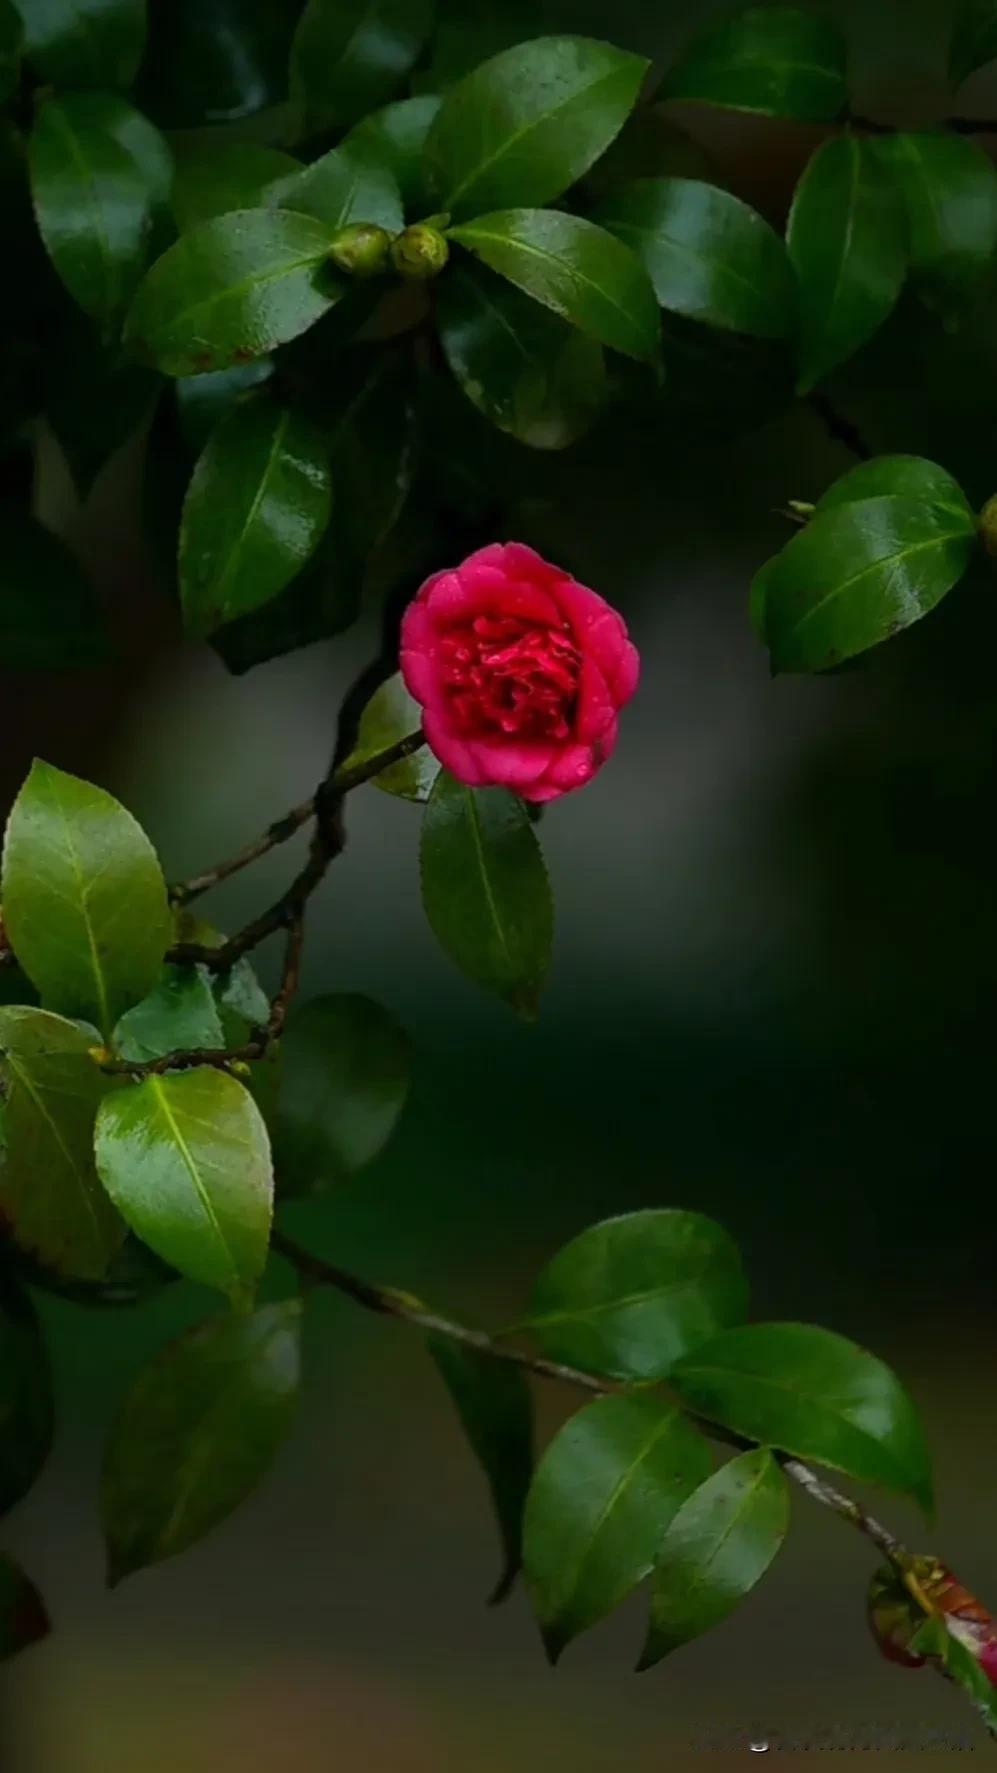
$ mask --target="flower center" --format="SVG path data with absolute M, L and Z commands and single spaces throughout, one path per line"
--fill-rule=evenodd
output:
M 539 740 L 565 740 L 572 733 L 581 660 L 570 631 L 530 622 L 518 617 L 479 615 L 469 623 L 452 628 L 442 639 L 443 681 L 455 722 L 463 736 L 484 738 L 500 736 Z

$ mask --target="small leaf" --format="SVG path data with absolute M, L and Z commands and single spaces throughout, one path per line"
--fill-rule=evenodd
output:
M 439 108 L 440 100 L 432 93 L 398 101 L 368 115 L 352 128 L 340 144 L 340 149 L 355 162 L 383 168 L 391 175 L 401 194 L 406 210 L 418 204 L 430 208 L 425 189 L 424 147 L 430 126 Z
M 671 99 L 690 99 L 743 111 L 811 122 L 831 122 L 839 117 L 847 104 L 847 57 L 845 44 L 836 26 L 824 18 L 784 5 L 749 6 L 720 21 L 709 24 L 691 43 L 664 81 L 663 94 Z
M 441 208 L 460 219 L 513 204 L 539 206 L 558 197 L 585 173 L 619 131 L 635 103 L 649 64 L 642 58 L 593 39 L 566 36 L 541 38 L 511 47 L 471 71 L 446 96 L 428 134 L 425 154 Z
M 47 1636 L 51 1628 L 46 1608 L 38 1591 L 17 1564 L 7 1557 L 0 1554 L 0 1660 L 7 1660 Z
M 18 1246 L 61 1275 L 75 1279 L 101 1280 L 124 1238 L 125 1228 L 101 1187 L 93 1160 L 93 1134 L 97 1108 L 113 1083 L 89 1057 L 96 1037 L 76 1024 L 37 1008 L 10 1006 L 0 1008 L 0 1069 L 4 1084 L 3 1122 L 5 1149 L 0 1171 L 0 1205 Z
M 146 0 L 14 0 L 25 28 L 25 51 L 41 79 L 61 88 L 127 87 L 134 78 L 144 47 L 146 24 Z
M 331 486 L 328 449 L 319 430 L 299 412 L 262 392 L 239 404 L 212 434 L 194 472 L 184 505 L 179 544 L 180 592 L 187 632 L 200 637 L 269 601 L 285 587 L 315 551 L 330 518 Z
M 788 1486 L 780 1468 L 768 1450 L 761 1448 L 741 1454 L 713 1474 L 686 1500 L 670 1522 L 656 1556 L 648 1634 L 638 1667 L 642 1671 L 724 1619 L 761 1579 L 779 1551 L 788 1528 L 789 1512 Z
M 187 1277 L 220 1289 L 239 1305 L 251 1297 L 266 1260 L 272 1209 L 273 1181 L 269 1142 L 264 1122 L 250 1094 L 239 1081 L 220 1069 L 203 1068 L 152 1076 L 115 1092 L 100 1106 L 95 1135 L 96 1163 L 102 1182 L 130 1227 L 151 1249 Z
M 950 43 L 948 71 L 953 86 L 959 86 L 973 73 L 997 58 L 997 0 L 959 0 Z
M 261 207 L 269 201 L 268 188 L 301 172 L 301 162 L 283 151 L 250 141 L 195 141 L 178 151 L 177 168 L 172 194 L 172 208 L 178 226 L 183 232 L 213 218 L 233 211 Z
M 0 514 L 0 655 L 7 670 L 58 670 L 90 667 L 106 662 L 109 654 L 109 640 L 95 592 L 62 542 L 27 513 L 11 510 Z
M 583 218 L 547 209 L 514 209 L 478 217 L 474 222 L 451 230 L 452 237 L 520 289 L 605 345 L 636 358 L 654 358 L 659 348 L 658 306 L 651 280 L 635 255 L 611 234 Z
M 291 1425 L 300 1389 L 300 1300 L 292 1299 L 263 1307 L 252 1314 L 212 1318 L 167 1344 L 140 1372 L 111 1431 L 103 1466 L 101 1500 L 110 1584 L 183 1551 L 211 1531 L 254 1491 L 266 1474 Z
M 210 1048 L 225 1049 L 226 1041 L 210 975 L 204 967 L 170 966 L 164 969 L 162 979 L 149 995 L 125 1014 L 115 1028 L 112 1042 L 115 1052 L 123 1059 L 142 1062 L 159 1058 L 172 1051 Z
M 528 446 L 546 449 L 566 448 L 590 428 L 607 398 L 603 353 L 598 343 L 580 334 L 529 297 L 479 266 L 459 265 L 441 282 L 437 302 L 437 320 L 443 349 L 455 377 L 470 400 L 494 424 Z
M 646 1210 L 613 1218 L 587 1228 L 557 1253 L 536 1281 L 525 1324 L 547 1356 L 600 1375 L 646 1380 L 665 1376 L 676 1360 L 747 1314 L 747 1286 L 737 1249 L 723 1228 L 701 1214 L 678 1210 Z
M 400 672 L 396 672 L 381 684 L 364 707 L 358 726 L 356 743 L 340 767 L 345 772 L 361 766 L 398 742 L 421 730 L 422 711 L 404 685 Z M 440 769 L 439 762 L 424 744 L 411 756 L 387 768 L 371 779 L 373 785 L 391 794 L 418 802 L 427 800 Z
M 0 1279 L 0 1513 L 5 1513 L 30 1491 L 50 1451 L 53 1426 L 52 1386 L 49 1359 L 31 1300 L 7 1276 Z
M 530 1389 L 520 1368 L 474 1351 L 440 1335 L 429 1335 L 426 1345 L 454 1404 L 465 1433 L 487 1481 L 497 1519 L 503 1555 L 503 1567 L 489 1603 L 497 1604 L 509 1594 L 521 1564 L 523 1514 L 533 1471 L 533 1410 Z
M 2 894 L 6 932 L 19 962 L 48 1005 L 68 1016 L 91 1020 L 108 1036 L 123 1011 L 146 995 L 155 984 L 171 932 L 165 883 L 153 846 L 131 814 L 104 790 L 37 760 L 11 809 L 4 849 Z
M 525 1575 L 550 1660 L 555 1662 L 570 1640 L 606 1616 L 649 1574 L 667 1526 L 681 1504 L 707 1476 L 711 1462 L 707 1444 L 681 1411 L 650 1394 L 624 1394 L 600 1399 L 574 1415 L 551 1442 L 536 1472 L 526 1506 L 523 1553 Z
M 126 338 L 166 374 L 182 376 L 218 370 L 265 354 L 311 327 L 339 298 L 343 287 L 328 267 L 329 230 L 313 218 L 277 210 L 251 209 L 215 218 L 184 235 L 156 263 L 143 281 L 127 321 Z
M 427 918 L 443 949 L 472 980 L 500 996 L 526 1017 L 535 1015 L 549 965 L 553 931 L 553 907 L 541 850 L 521 801 L 502 789 L 468 789 L 440 770 L 423 818 L 421 849 L 422 896 Z
M 409 1089 L 410 1051 L 407 1035 L 379 1004 L 356 994 L 340 994 L 317 998 L 291 1016 L 282 1044 L 285 1066 L 280 1095 L 276 1147 L 282 1191 L 297 1193 L 320 1192 L 370 1163 L 386 1145 L 403 1107 Z
M 309 0 L 295 32 L 291 55 L 291 91 L 315 129 L 349 125 L 389 98 L 411 68 L 429 32 L 432 19 L 432 0 Z
M 879 157 L 864 139 L 849 134 L 823 144 L 811 159 L 796 190 L 786 239 L 800 287 L 799 390 L 805 393 L 869 340 L 891 313 L 899 297 L 907 269 L 906 229 L 902 202 Z
M 946 132 L 899 132 L 877 139 L 871 147 L 898 186 L 905 202 L 909 239 L 909 256 L 912 279 L 928 299 L 936 303 L 959 303 L 990 267 L 997 244 L 997 171 L 979 144 Z
M 730 1329 L 686 1356 L 673 1369 L 669 1381 L 687 1408 L 747 1438 L 838 1469 L 858 1480 L 876 1483 L 914 1496 L 929 1514 L 933 1505 L 929 1456 L 916 1410 L 896 1376 L 884 1363 L 840 1335 L 804 1323 L 749 1324 Z
M 400 193 L 393 173 L 384 165 L 342 143 L 311 164 L 279 180 L 268 189 L 264 200 L 281 208 L 310 215 L 326 223 L 332 233 L 356 221 L 376 225 L 393 234 L 401 230 L 404 220 Z
M 782 337 L 790 326 L 792 287 L 784 243 L 767 222 L 746 204 L 725 191 L 693 178 L 643 179 L 611 196 L 594 218 L 631 248 L 649 272 L 660 305 L 704 323 L 763 338 Z

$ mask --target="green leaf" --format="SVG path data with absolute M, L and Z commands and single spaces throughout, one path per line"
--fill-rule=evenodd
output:
M 686 1500 L 670 1522 L 657 1554 L 648 1634 L 638 1667 L 642 1671 L 724 1619 L 761 1579 L 778 1553 L 787 1532 L 789 1519 L 788 1486 L 780 1468 L 768 1450 L 761 1448 L 741 1454 L 713 1474 Z
M 326 223 L 333 232 L 355 222 L 374 224 L 392 233 L 399 232 L 405 223 L 399 188 L 390 169 L 343 143 L 311 164 L 279 180 L 269 188 L 264 200 L 281 208 L 310 215 Z
M 649 1574 L 666 1528 L 679 1507 L 711 1470 L 708 1445 L 680 1411 L 652 1395 L 626 1394 L 601 1398 L 575 1414 L 553 1439 L 538 1467 L 526 1504 L 523 1553 L 525 1576 L 550 1660 L 554 1662 L 572 1639 L 607 1615 Z
M 510 205 L 543 205 L 560 195 L 585 173 L 619 131 L 634 105 L 649 64 L 646 60 L 605 43 L 581 37 L 546 37 L 513 46 L 476 68 L 448 92 L 432 124 L 426 143 L 427 162 L 441 208 L 460 219 Z
M 96 1163 L 102 1182 L 130 1227 L 159 1256 L 189 1278 L 219 1289 L 238 1305 L 250 1300 L 266 1261 L 272 1211 L 273 1173 L 267 1129 L 251 1095 L 237 1079 L 221 1069 L 201 1068 L 152 1076 L 118 1091 L 104 1101 L 98 1115 L 95 1138 Z
M 20 72 L 20 63 L 23 35 L 22 19 L 13 4 L 13 0 L 0 0 L 0 103 L 4 103 L 17 88 Z
M 340 148 L 355 162 L 365 162 L 372 166 L 382 167 L 390 173 L 400 191 L 406 211 L 421 203 L 427 210 L 429 206 L 425 190 L 424 148 L 430 126 L 439 108 L 440 100 L 432 93 L 398 101 L 370 114 L 352 128 L 340 144 Z
M 604 344 L 635 358 L 654 358 L 659 348 L 658 304 L 650 278 L 634 254 L 611 234 L 581 217 L 543 209 L 514 209 L 479 217 L 472 223 L 451 230 L 450 236 L 527 294 Z
M 156 981 L 171 933 L 166 888 L 153 846 L 130 813 L 102 789 L 37 760 L 18 796 L 8 822 L 4 851 L 2 897 L 7 935 L 19 962 L 50 1008 L 92 1021 L 108 1036 L 124 1010 L 147 994 Z
M 411 68 L 429 32 L 432 16 L 432 0 L 308 0 L 294 37 L 291 55 L 291 92 L 315 129 L 349 125 L 389 98 Z
M 737 1248 L 721 1226 L 701 1214 L 679 1210 L 646 1210 L 613 1218 L 587 1228 L 557 1253 L 537 1280 L 523 1327 L 530 1330 L 547 1356 L 600 1375 L 646 1380 L 665 1376 L 676 1360 L 747 1314 L 747 1285 Z
M 527 446 L 546 449 L 563 449 L 581 437 L 591 426 L 606 400 L 606 377 L 602 348 L 515 288 L 480 267 L 461 264 L 440 282 L 437 299 L 437 320 L 441 342 L 451 370 L 467 396 L 489 420 Z
M 233 211 L 264 206 L 269 201 L 268 188 L 301 172 L 301 162 L 281 150 L 253 142 L 235 141 L 206 141 L 196 138 L 177 152 L 177 168 L 172 193 L 172 208 L 178 226 L 183 232 L 213 218 Z
M 179 543 L 179 578 L 185 628 L 198 638 L 268 602 L 289 583 L 313 554 L 328 523 L 331 505 L 329 451 L 320 431 L 305 416 L 262 391 L 241 403 L 215 429 L 196 467 L 184 504 Z
M 784 243 L 766 221 L 747 205 L 725 191 L 693 178 L 642 179 L 609 198 L 594 218 L 632 249 L 649 273 L 660 305 L 704 323 L 763 338 L 783 337 L 792 322 L 792 283 Z
M 838 1469 L 857 1480 L 875 1483 L 912 1495 L 929 1514 L 932 1508 L 932 1488 L 929 1458 L 916 1409 L 894 1373 L 885 1364 L 846 1338 L 821 1328 L 798 1323 L 748 1324 L 730 1329 L 688 1355 L 673 1368 L 669 1381 L 687 1408 L 747 1438 Z
M 27 513 L 10 509 L 0 513 L 0 658 L 9 670 L 50 670 L 89 667 L 106 662 L 109 655 L 109 640 L 95 593 L 64 544 Z
M 733 109 L 811 122 L 831 122 L 839 117 L 847 104 L 847 51 L 836 25 L 823 18 L 787 5 L 750 6 L 708 26 L 694 39 L 664 81 L 663 95 L 671 99 L 690 99 Z
M 263 355 L 300 334 L 327 312 L 343 291 L 326 262 L 329 243 L 328 229 L 312 217 L 256 208 L 216 218 L 186 233 L 152 268 L 142 284 L 128 318 L 125 335 L 136 348 L 168 374 L 182 376 L 217 370 Z
M 979 144 L 946 132 L 897 133 L 877 139 L 872 148 L 898 186 L 905 203 L 909 236 L 909 256 L 912 278 L 928 300 L 944 303 L 963 299 L 989 268 L 997 245 L 997 171 Z
M 422 899 L 428 920 L 444 951 L 472 980 L 508 1001 L 518 1013 L 534 1017 L 549 965 L 553 931 L 553 906 L 541 849 L 522 803 L 504 789 L 468 789 L 441 769 L 427 804 L 422 827 L 421 850 Z
M 6 1556 L 0 1555 L 0 1660 L 7 1660 L 47 1636 L 51 1628 L 46 1609 L 38 1591 L 19 1566 Z
M 863 138 L 849 134 L 824 143 L 812 157 L 797 187 L 788 224 L 787 243 L 800 288 L 799 391 L 805 393 L 867 342 L 889 316 L 897 302 L 907 271 L 907 246 L 904 210 L 894 183 L 887 176 L 881 159 Z
M 31 1489 L 50 1451 L 53 1427 L 52 1383 L 48 1356 L 31 1300 L 6 1276 L 0 1278 L 0 1513 L 6 1513 Z
M 10 1006 L 0 1008 L 0 1063 L 5 1089 L 3 1116 L 5 1151 L 0 1170 L 0 1203 L 18 1246 L 61 1275 L 87 1280 L 102 1280 L 126 1230 L 100 1185 L 93 1161 L 93 1129 L 98 1106 L 112 1084 L 89 1055 L 96 1036 L 77 1025 L 40 1009 Z
M 379 686 L 365 706 L 359 722 L 356 742 L 340 767 L 345 771 L 356 768 L 420 729 L 422 717 L 421 707 L 408 692 L 398 671 Z M 372 784 L 393 795 L 419 802 L 427 801 L 441 766 L 426 745 L 399 763 L 390 766 L 372 779 Z
M 206 374 L 179 378 L 175 383 L 176 402 L 184 438 L 194 454 L 200 455 L 216 426 L 236 408 L 243 396 L 267 382 L 273 374 L 274 364 L 272 358 L 264 357 L 249 363 L 236 365 L 229 369 Z
M 509 1594 L 521 1565 L 523 1513 L 531 1480 L 533 1457 L 533 1412 L 531 1394 L 523 1372 L 515 1366 L 481 1354 L 444 1336 L 428 1335 L 426 1345 L 453 1402 L 470 1445 L 483 1470 L 495 1509 L 504 1561 L 497 1584 L 488 1599 L 496 1605 Z
M 163 134 L 144 114 L 117 94 L 108 92 L 89 92 L 74 95 L 72 102 L 75 116 L 93 129 L 102 131 L 130 156 L 145 183 L 150 212 L 150 251 L 158 252 L 173 239 L 170 203 L 175 170 L 173 150 Z
M 108 1558 L 108 1579 L 112 1587 L 132 1573 L 180 1553 L 205 1536 L 255 1490 L 268 1471 L 291 1426 L 300 1390 L 301 1302 L 294 1298 L 265 1306 L 250 1315 L 212 1317 L 167 1345 L 142 1369 L 124 1401 L 106 1446 L 101 1488 L 101 1511 Z
M 975 526 L 970 515 L 943 505 L 928 504 L 916 497 L 892 495 L 859 499 L 822 512 L 792 538 L 783 551 L 763 567 L 752 588 L 752 601 L 776 671 L 818 671 L 830 668 L 893 636 L 928 613 L 966 572 L 975 544 Z
M 14 0 L 24 24 L 26 53 L 41 79 L 60 88 L 128 87 L 136 73 L 144 46 L 146 27 L 146 0 Z
M 409 1087 L 411 1061 L 408 1037 L 386 1010 L 365 996 L 340 994 L 317 998 L 290 1017 L 282 1045 L 284 1061 L 275 1145 L 282 1192 L 320 1193 L 371 1162 L 385 1146 L 402 1111 Z
M 967 525 L 975 525 L 974 514 L 964 492 L 952 475 L 937 464 L 924 458 L 908 455 L 892 455 L 861 462 L 840 477 L 825 492 L 814 509 L 817 515 L 857 501 L 892 495 L 913 499 L 942 508 Z
M 114 1031 L 112 1045 L 121 1058 L 138 1062 L 156 1059 L 176 1050 L 225 1049 L 226 1041 L 212 980 L 205 967 L 171 966 L 164 968 L 163 977 L 150 994 L 122 1017 Z
M 950 80 L 954 86 L 959 86 L 973 73 L 997 57 L 997 0 L 961 0 L 956 11 L 950 43 L 948 69 Z

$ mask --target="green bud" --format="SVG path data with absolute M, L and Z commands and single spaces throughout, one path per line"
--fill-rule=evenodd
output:
M 978 523 L 980 534 L 987 552 L 993 557 L 997 558 L 997 493 L 985 504 L 980 514 Z
M 360 278 L 372 277 L 385 269 L 392 239 L 386 230 L 376 224 L 358 223 L 343 228 L 334 236 L 329 249 L 329 257 L 338 268 L 348 274 Z
M 435 277 L 444 269 L 449 257 L 449 246 L 442 234 L 428 223 L 420 223 L 408 227 L 393 240 L 391 248 L 392 263 L 399 275 L 411 280 L 423 280 Z

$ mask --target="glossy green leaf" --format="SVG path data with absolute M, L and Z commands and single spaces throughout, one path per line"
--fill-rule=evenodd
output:
M 96 1037 L 76 1024 L 37 1008 L 7 1006 L 0 1009 L 0 1067 L 5 1085 L 4 1120 L 5 1153 L 0 1169 L 0 1205 L 17 1245 L 59 1274 L 85 1280 L 101 1280 L 126 1230 L 99 1183 L 93 1160 L 93 1133 L 97 1109 L 112 1083 L 89 1056 Z
M 765 338 L 782 337 L 790 328 L 792 312 L 792 281 L 783 241 L 763 218 L 732 194 L 694 178 L 643 179 L 613 195 L 598 211 L 595 219 L 632 249 L 648 271 L 659 303 L 666 308 L 707 324 Z
M 897 303 L 907 270 L 906 224 L 901 197 L 878 155 L 863 138 L 849 134 L 824 143 L 810 161 L 797 187 L 788 226 L 787 243 L 799 285 L 799 390 L 805 393 L 867 342 L 888 317 Z
M 143 281 L 127 321 L 126 335 L 134 347 L 168 374 L 182 376 L 219 370 L 263 355 L 312 326 L 338 299 L 343 289 L 326 262 L 329 239 L 327 228 L 311 217 L 286 212 L 255 209 L 218 217 L 188 232 L 156 263 Z
M 396 672 L 378 687 L 365 706 L 359 722 L 356 743 L 341 765 L 344 771 L 358 767 L 405 738 L 420 730 L 423 711 L 405 687 L 400 672 Z M 391 766 L 372 778 L 373 785 L 402 798 L 420 802 L 427 801 L 441 765 L 425 744 L 411 756 Z
M 60 88 L 88 88 L 127 87 L 133 79 L 143 51 L 146 28 L 146 0 L 14 0 L 24 24 L 25 51 L 41 79 Z
M 332 233 L 354 222 L 364 222 L 382 227 L 392 234 L 400 231 L 404 223 L 400 191 L 391 170 L 364 153 L 342 144 L 308 166 L 278 180 L 267 192 L 265 200 L 281 208 L 310 215 L 326 223 Z
M 0 1513 L 6 1513 L 31 1489 L 48 1455 L 51 1445 L 53 1424 L 52 1385 L 49 1359 L 31 1300 L 6 1276 L 0 1278 Z
M 301 1301 L 291 1298 L 244 1315 L 213 1317 L 172 1341 L 141 1369 L 114 1423 L 105 1452 L 101 1488 L 101 1509 L 111 1586 L 134 1572 L 182 1552 L 207 1534 L 252 1493 L 266 1475 L 292 1424 L 300 1390 Z
M 37 760 L 12 808 L 4 847 L 2 896 L 7 935 L 21 965 L 50 1008 L 92 1021 L 107 1035 L 125 1009 L 146 995 L 155 983 L 171 933 L 165 882 L 153 847 L 131 814 L 104 790 Z
M 220 1289 L 238 1304 L 251 1298 L 266 1261 L 272 1210 L 273 1174 L 267 1130 L 251 1095 L 237 1079 L 221 1069 L 201 1068 L 152 1076 L 117 1091 L 101 1105 L 95 1135 L 96 1164 L 103 1183 L 131 1229 L 161 1257 L 187 1277 Z
M 651 1394 L 625 1394 L 603 1398 L 578 1411 L 558 1433 L 540 1461 L 528 1498 L 524 1522 L 523 1559 L 525 1576 L 550 1660 L 555 1661 L 573 1638 L 608 1614 L 650 1573 L 665 1530 L 680 1505 L 707 1476 L 711 1463 L 707 1443 L 682 1413 Z
M 948 71 L 953 85 L 961 85 L 975 71 L 997 58 L 997 0 L 956 0 L 954 21 L 950 42 Z
M 111 647 L 96 595 L 64 544 L 28 514 L 9 509 L 0 514 L 0 663 L 9 670 L 60 669 L 90 667 L 107 661 Z
M 606 377 L 602 348 L 523 293 L 481 267 L 461 263 L 441 282 L 437 299 L 437 320 L 441 342 L 451 370 L 468 398 L 493 423 L 529 447 L 561 450 L 588 431 L 606 401 Z
M 170 966 L 164 969 L 163 977 L 150 994 L 125 1014 L 115 1027 L 112 1044 L 120 1058 L 141 1062 L 159 1058 L 175 1050 L 224 1049 L 226 1043 L 220 1012 L 210 976 L 204 967 Z
M 523 1515 L 532 1474 L 533 1452 L 533 1408 L 529 1387 L 521 1368 L 487 1357 L 442 1336 L 429 1335 L 426 1344 L 452 1400 L 469 1443 L 485 1474 L 496 1515 L 503 1555 L 503 1568 L 489 1601 L 498 1604 L 510 1592 L 521 1564 Z
M 21 17 L 11 0 L 0 0 L 0 103 L 4 103 L 16 89 L 19 80 L 23 30 Z
M 162 132 L 139 110 L 115 92 L 88 92 L 72 95 L 73 114 L 81 121 L 111 137 L 132 159 L 144 181 L 150 209 L 150 253 L 162 250 L 173 237 L 170 215 L 170 202 L 175 170 L 173 151 Z
M 975 524 L 974 514 L 965 493 L 951 474 L 934 462 L 913 455 L 892 455 L 861 462 L 841 476 L 825 491 L 814 509 L 818 515 L 856 501 L 892 495 L 919 500 L 946 510 L 967 525 Z
M 523 1327 L 529 1329 L 546 1355 L 600 1375 L 645 1380 L 665 1376 L 674 1362 L 725 1327 L 741 1321 L 747 1312 L 747 1285 L 737 1248 L 721 1226 L 698 1212 L 649 1209 L 613 1218 L 587 1228 L 558 1252 L 537 1279 Z
M 887 639 L 927 614 L 966 572 L 975 546 L 975 526 L 970 515 L 945 505 L 927 504 L 917 497 L 891 495 L 854 500 L 819 514 L 790 540 L 786 547 L 760 570 L 751 596 L 775 671 L 817 671 L 827 669 Z
M 846 1472 L 849 1476 L 911 1494 L 929 1514 L 933 1505 L 930 1461 L 915 1406 L 891 1369 L 854 1343 L 830 1331 L 803 1323 L 748 1324 L 727 1330 L 677 1363 L 669 1381 L 687 1408 L 745 1437 Z
M 986 272 L 997 249 L 997 171 L 979 144 L 946 131 L 899 132 L 876 139 L 873 149 L 900 190 L 905 202 L 912 278 L 927 297 L 935 301 L 959 301 Z
M 440 100 L 432 93 L 398 101 L 370 114 L 352 128 L 339 145 L 353 160 L 384 168 L 390 173 L 400 191 L 406 211 L 421 203 L 426 211 L 430 207 L 425 186 L 424 148 L 430 126 L 439 108 Z
M 162 125 L 171 129 L 240 123 L 287 100 L 289 49 L 299 7 L 284 0 L 166 0 L 166 4 L 150 4 L 148 51 L 141 71 L 141 100 Z
M 315 128 L 349 125 L 390 98 L 411 68 L 429 32 L 432 16 L 432 0 L 308 0 L 294 37 L 291 58 L 291 92 Z
M 0 1660 L 7 1660 L 47 1636 L 51 1628 L 46 1608 L 36 1588 L 19 1566 L 6 1556 L 0 1554 Z
M 607 43 L 581 37 L 547 37 L 516 45 L 474 69 L 446 95 L 425 142 L 427 162 L 441 208 L 461 220 L 511 204 L 540 206 L 559 196 L 588 170 L 621 128 L 636 100 L 649 63 Z
M 836 26 L 825 18 L 785 5 L 749 6 L 705 27 L 692 41 L 666 78 L 662 92 L 670 99 L 691 99 L 733 109 L 812 122 L 830 122 L 839 117 L 847 104 L 847 48 Z
M 213 433 L 195 469 L 184 504 L 179 543 L 180 591 L 186 630 L 198 638 L 269 601 L 285 587 L 315 551 L 330 518 L 331 484 L 328 448 L 319 430 L 308 418 L 262 391 L 241 402 Z
M 184 438 L 194 454 L 200 455 L 217 425 L 232 412 L 246 394 L 266 383 L 273 374 L 274 364 L 272 358 L 264 357 L 249 363 L 236 365 L 229 369 L 176 379 L 175 388 L 176 402 Z
M 527 294 L 602 343 L 629 356 L 648 359 L 656 355 L 659 344 L 658 304 L 650 277 L 634 254 L 610 233 L 583 218 L 551 210 L 514 209 L 483 216 L 451 231 L 451 237 Z
M 235 1047 L 245 1042 L 251 1030 L 265 1023 L 271 1006 L 248 957 L 243 958 L 227 971 L 206 973 L 225 1040 L 223 1044 Z M 191 942 L 208 947 L 218 947 L 225 941 L 224 935 L 190 909 L 182 907 L 174 911 L 174 934 L 176 943 Z M 184 976 L 186 969 L 171 967 L 164 969 L 164 979 Z M 208 1010 L 204 1005 L 204 1027 L 210 1026 Z
M 761 1448 L 741 1454 L 713 1474 L 686 1500 L 670 1522 L 656 1556 L 648 1635 L 638 1667 L 645 1669 L 723 1620 L 763 1577 L 782 1545 L 789 1523 L 788 1483 L 768 1449 Z
M 541 849 L 522 803 L 504 789 L 468 789 L 441 769 L 423 817 L 421 845 L 422 898 L 428 921 L 445 952 L 472 980 L 508 1001 L 520 1014 L 535 1017 L 549 965 L 553 931 L 553 906 Z
M 275 1145 L 282 1190 L 289 1193 L 320 1193 L 371 1162 L 383 1148 L 395 1127 L 408 1093 L 411 1063 L 408 1036 L 385 1009 L 370 999 L 353 993 L 318 997 L 290 1017 L 282 1045 L 284 1060 Z
M 179 229 L 186 231 L 208 220 L 233 211 L 261 207 L 269 201 L 267 188 L 300 172 L 302 163 L 282 150 L 252 142 L 238 141 L 206 141 L 196 137 L 188 147 L 178 150 L 176 174 L 172 192 L 172 207 Z

